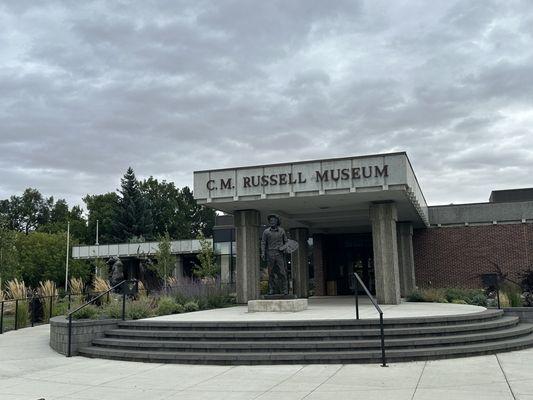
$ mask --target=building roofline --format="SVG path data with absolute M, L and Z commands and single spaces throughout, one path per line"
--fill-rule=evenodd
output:
M 517 201 L 495 202 L 481 202 L 465 203 L 441 205 L 434 205 L 428 206 L 428 208 L 447 207 L 455 207 L 466 206 L 487 205 L 496 205 L 505 204 L 526 203 L 533 203 L 533 201 L 531 200 L 524 200 L 522 201 Z
M 194 173 L 217 172 L 221 171 L 234 170 L 238 170 L 251 168 L 268 167 L 273 167 L 291 164 L 301 164 L 313 162 L 326 161 L 337 161 L 355 159 L 366 158 L 376 156 L 386 156 L 401 155 L 405 155 L 412 169 L 413 169 L 410 161 L 405 150 L 400 152 L 382 153 L 375 154 L 371 154 L 356 156 L 347 156 L 331 158 L 296 161 L 291 162 L 291 161 L 276 163 L 266 164 L 250 165 L 235 167 L 230 167 L 214 169 L 192 171 Z M 415 177 L 416 180 L 416 174 Z

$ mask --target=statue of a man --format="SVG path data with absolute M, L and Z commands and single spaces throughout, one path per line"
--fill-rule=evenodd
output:
M 287 295 L 288 291 L 287 268 L 285 260 L 285 253 L 284 249 L 287 243 L 287 238 L 284 230 L 280 225 L 280 218 L 275 213 L 267 216 L 269 227 L 262 233 L 261 246 L 261 255 L 262 259 L 267 261 L 269 276 L 269 288 L 268 295 L 276 294 Z

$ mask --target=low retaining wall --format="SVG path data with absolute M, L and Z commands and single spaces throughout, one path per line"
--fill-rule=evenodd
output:
M 506 315 L 517 316 L 519 317 L 521 322 L 529 323 L 533 323 L 533 307 L 506 307 L 504 308 L 503 308 Z
M 72 320 L 72 327 L 71 356 L 78 355 L 78 348 L 89 346 L 94 338 L 102 337 L 104 331 L 110 330 L 118 327 L 118 320 L 113 319 L 99 320 Z M 50 347 L 62 354 L 66 355 L 68 348 L 68 320 L 63 316 L 57 316 L 50 319 Z

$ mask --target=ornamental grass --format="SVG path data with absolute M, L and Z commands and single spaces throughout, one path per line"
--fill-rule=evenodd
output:
M 43 321 L 48 322 L 53 315 L 53 311 L 56 303 L 58 294 L 55 282 L 48 280 L 44 282 L 39 282 L 39 286 L 37 289 L 37 294 L 41 297 L 41 301 L 43 309 Z
M 108 291 L 111 289 L 110 283 L 106 280 L 102 278 L 97 276 L 94 280 L 93 285 L 94 292 L 98 295 L 99 295 Z M 100 304 L 105 305 L 103 304 L 107 304 L 110 300 L 110 296 L 108 295 L 103 295 L 99 300 Z
M 27 298 L 28 293 L 24 281 L 19 281 L 16 278 L 7 282 L 7 295 L 8 299 L 18 300 L 18 302 L 10 302 L 13 308 L 12 312 L 16 313 L 17 319 L 16 323 L 19 328 L 27 326 L 29 321 L 29 302 Z
M 69 285 L 71 297 L 71 308 L 75 308 L 83 303 L 84 284 L 82 278 L 71 278 L 69 281 Z

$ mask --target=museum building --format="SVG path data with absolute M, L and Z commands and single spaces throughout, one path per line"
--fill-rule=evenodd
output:
M 432 287 L 482 287 L 481 276 L 486 273 L 499 272 L 515 277 L 533 265 L 533 189 L 521 189 L 493 191 L 487 203 L 428 206 L 406 152 L 221 169 L 194 172 L 194 197 L 199 203 L 225 213 L 218 218 L 213 237 L 215 252 L 219 254 L 223 277 L 236 283 L 237 301 L 241 303 L 260 298 L 260 283 L 263 264 L 260 258 L 260 239 L 270 213 L 278 214 L 289 237 L 299 243 L 299 248 L 290 257 L 291 291 L 298 297 L 308 297 L 311 283 L 314 296 L 352 294 L 352 272 L 357 272 L 381 304 L 396 304 L 417 286 Z M 459 185 L 451 190 L 461 190 Z

